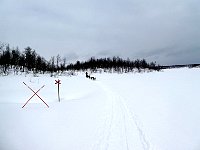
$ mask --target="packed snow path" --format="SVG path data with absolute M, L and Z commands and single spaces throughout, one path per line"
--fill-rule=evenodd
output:
M 123 98 L 119 95 L 115 93 L 103 83 L 97 80 L 97 84 L 102 88 L 105 93 L 106 99 L 106 107 L 104 113 L 103 111 L 102 122 L 101 127 L 99 127 L 97 136 L 99 137 L 98 141 L 94 144 L 93 149 L 94 150 L 134 150 L 132 149 L 139 150 L 150 150 L 150 143 L 145 136 L 145 134 L 143 131 L 141 126 L 133 113 L 129 109 L 126 104 Z

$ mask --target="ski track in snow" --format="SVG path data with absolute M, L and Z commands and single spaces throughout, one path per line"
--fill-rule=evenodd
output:
M 131 112 L 127 105 L 125 101 L 121 96 L 116 93 L 115 93 L 105 85 L 99 81 L 97 81 L 97 83 L 101 89 L 105 92 L 106 98 L 105 111 L 103 112 L 101 125 L 97 130 L 96 137 L 97 135 L 97 140 L 92 147 L 92 150 L 134 150 L 152 150 L 151 146 L 152 146 L 149 140 L 147 140 L 146 136 L 139 121 L 136 117 L 133 112 Z

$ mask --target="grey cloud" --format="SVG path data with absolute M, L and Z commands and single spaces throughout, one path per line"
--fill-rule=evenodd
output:
M 184 48 L 180 48 L 173 46 L 175 47 L 168 47 L 161 49 L 153 50 L 145 53 L 145 52 L 138 53 L 136 58 L 144 58 L 150 61 L 155 61 L 155 59 L 158 63 L 161 62 L 160 64 L 163 65 L 169 65 L 180 64 L 184 64 L 199 63 L 200 57 L 200 47 L 193 47 L 187 48 L 187 47 L 183 49 Z
M 55 1 L 25 0 L 2 0 L 0 3 L 0 40 L 22 48 L 29 46 L 33 47 L 40 53 L 47 57 L 58 54 L 67 55 L 73 59 L 81 58 L 86 59 L 91 56 L 112 56 L 117 55 L 125 58 L 130 57 L 134 58 L 136 57 L 145 58 L 162 63 L 168 63 L 175 62 L 179 59 L 179 62 L 186 63 L 191 63 L 193 58 L 197 61 L 196 52 L 190 50 L 200 46 L 200 6 L 200 1 L 196 0 L 169 0 L 165 1 L 155 0 L 94 0 L 93 1 L 87 0 L 59 0 Z M 188 51 L 188 57 L 183 55 L 184 51 Z M 174 58 L 175 55 L 180 58 Z M 76 54 L 77 56 L 73 55 L 70 54 Z

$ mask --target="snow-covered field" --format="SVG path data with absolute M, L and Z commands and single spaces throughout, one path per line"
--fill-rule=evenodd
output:
M 57 85 L 55 85 L 55 78 L 44 75 L 37 77 L 20 75 L 16 76 L 12 75 L 0 77 L 0 150 L 154 150 L 200 150 L 200 100 L 199 96 L 200 90 L 200 69 L 190 69 L 184 68 L 178 69 L 166 70 L 162 72 L 117 74 L 93 74 L 98 79 L 94 81 L 86 79 L 84 73 L 80 73 L 76 76 L 70 77 L 60 76 L 61 83 L 60 92 L 61 102 L 59 103 L 57 97 Z M 26 87 L 23 83 L 24 82 L 36 91 L 42 86 L 46 86 L 37 93 L 50 106 L 49 108 L 35 95 L 26 106 L 22 108 L 24 104 L 34 93 Z

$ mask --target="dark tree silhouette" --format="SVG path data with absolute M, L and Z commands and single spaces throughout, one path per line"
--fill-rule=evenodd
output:
M 140 72 L 142 68 L 143 69 L 157 70 L 158 66 L 156 63 L 152 62 L 151 63 L 147 63 L 145 59 L 140 60 L 138 59 L 134 61 L 130 61 L 130 59 L 124 60 L 118 57 L 108 58 L 95 59 L 94 56 L 87 61 L 83 62 L 78 61 L 74 64 L 71 64 L 67 66 L 67 70 L 82 70 L 84 71 L 89 69 L 93 72 L 94 72 L 98 69 L 102 69 L 106 72 L 117 72 L 121 73 L 126 72 L 130 72 L 134 70 L 134 69 L 138 69 L 139 73 Z
M 85 71 L 90 70 L 91 72 L 95 72 L 99 70 L 101 71 L 108 72 L 115 72 L 122 73 L 131 72 L 135 70 L 139 71 L 148 69 L 151 70 L 155 70 L 159 71 L 159 70 L 164 68 L 164 66 L 161 67 L 154 62 L 152 62 L 148 63 L 145 59 L 140 60 L 138 59 L 134 60 L 130 60 L 128 57 L 126 60 L 122 60 L 124 59 L 117 57 L 109 58 L 100 58 L 96 59 L 95 57 L 91 57 L 88 61 L 82 61 L 84 62 L 77 61 L 77 62 L 73 64 L 71 63 L 67 65 L 66 62 L 66 57 L 62 58 L 59 54 L 55 57 L 53 55 L 49 61 L 47 61 L 34 50 L 30 47 L 26 47 L 24 51 L 20 52 L 18 47 L 14 48 L 11 51 L 9 44 L 5 44 L 1 42 L 0 43 L 0 66 L 1 72 L 5 73 L 3 74 L 8 74 L 9 68 L 14 69 L 14 72 L 23 71 L 21 72 L 27 71 L 25 72 L 41 73 L 50 72 L 52 77 L 55 71 L 57 74 L 66 70 L 71 71 Z M 196 65 L 190 65 L 193 66 L 198 66 Z

